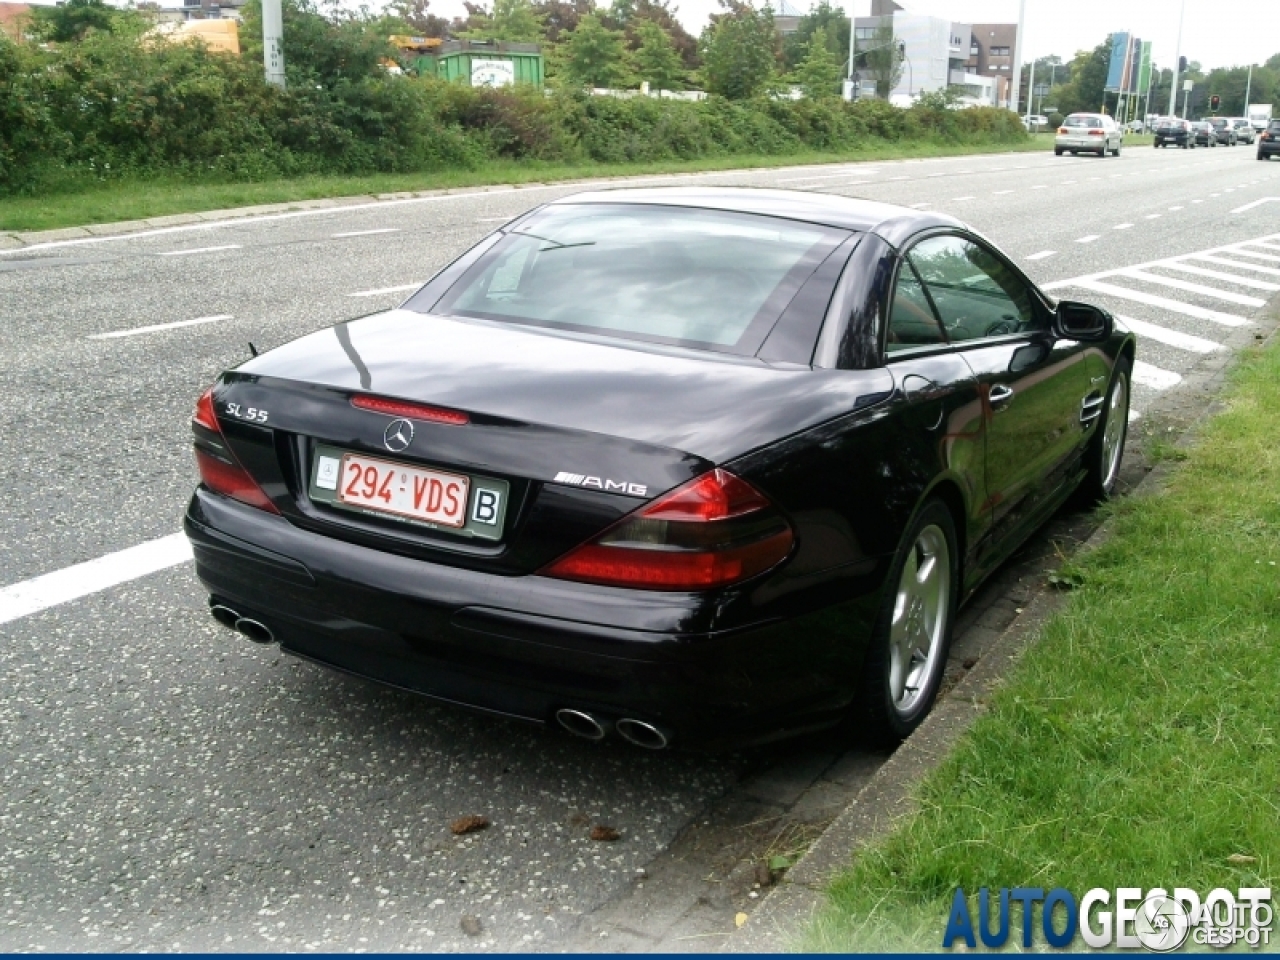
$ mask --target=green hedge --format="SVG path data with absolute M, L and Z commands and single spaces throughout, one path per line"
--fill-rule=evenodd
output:
M 577 91 L 491 90 L 386 74 L 379 67 L 364 76 L 291 64 L 291 85 L 283 92 L 264 83 L 259 60 L 212 53 L 197 45 L 176 45 L 103 33 L 52 50 L 0 40 L 0 194 L 35 193 L 74 181 L 156 173 L 251 181 L 307 173 L 406 172 L 475 167 L 495 158 L 612 163 L 811 151 L 855 151 L 873 141 L 923 140 L 953 143 L 1009 143 L 1024 140 L 1026 133 L 1013 113 L 991 109 L 945 110 L 920 105 L 905 111 L 880 101 L 774 100 L 684 102 L 646 98 L 591 97 Z

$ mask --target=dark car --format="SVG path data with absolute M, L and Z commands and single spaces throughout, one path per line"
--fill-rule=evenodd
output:
M 1257 159 L 1266 160 L 1280 153 L 1280 120 L 1271 120 L 1265 129 L 1258 134 L 1257 147 Z
M 1234 124 L 1229 118 L 1212 118 L 1207 121 L 1212 129 L 1216 145 L 1222 145 L 1233 146 L 1237 145 L 1238 139 Z
M 1195 144 L 1201 146 L 1216 147 L 1218 144 L 1218 138 L 1213 128 L 1209 122 L 1205 120 L 1191 122 L 1191 132 Z
M 1194 148 L 1195 142 L 1189 122 L 1175 117 L 1166 117 L 1158 120 L 1154 128 L 1154 136 L 1153 145 L 1158 148 L 1172 144 L 1184 149 Z
M 464 706 L 564 728 L 595 740 L 612 731 L 637 745 L 759 741 L 836 723 L 852 714 L 871 736 L 904 737 L 924 718 L 937 693 L 957 606 L 1074 491 L 1104 499 L 1114 488 L 1125 439 L 1134 339 L 1101 308 L 1048 298 L 993 244 L 943 215 L 834 196 L 765 190 L 688 188 L 589 192 L 541 206 L 481 241 L 396 309 L 321 329 L 225 372 L 199 400 L 192 424 L 201 479 L 184 520 L 214 617 L 253 639 L 337 669 Z

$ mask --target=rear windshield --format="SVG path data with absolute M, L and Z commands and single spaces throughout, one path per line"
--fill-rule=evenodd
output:
M 409 305 L 436 313 L 553 328 L 749 355 L 754 354 L 800 286 L 848 233 L 827 227 L 763 216 L 655 205 L 583 204 L 551 206 L 522 222 L 479 259 L 435 305 Z
M 1091 128 L 1102 128 L 1102 120 L 1096 117 L 1078 116 L 1069 116 L 1064 120 L 1064 125 L 1068 127 Z
M 1225 128 L 1228 124 L 1228 120 L 1217 118 L 1209 121 L 1214 128 Z

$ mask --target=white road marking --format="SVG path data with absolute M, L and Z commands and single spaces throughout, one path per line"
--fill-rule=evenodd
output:
M 482 223 L 497 222 L 506 222 L 515 218 L 511 216 L 507 216 L 505 217 L 495 217 L 477 218 L 476 222 Z
M 1130 408 L 1128 415 L 1128 422 L 1131 423 L 1141 419 L 1142 415 L 1140 411 Z
M 1271 250 L 1280 251 L 1280 244 L 1278 244 L 1262 241 L 1250 241 L 1247 245 L 1261 248 L 1267 250 Z
M 240 244 L 229 244 L 225 245 L 200 248 L 186 249 L 160 252 L 160 256 L 182 256 L 216 252 L 241 248 Z
M 817 181 L 831 179 L 836 179 L 859 175 L 874 175 L 878 173 L 878 170 L 854 170 L 850 169 L 840 173 L 821 175 L 811 175 L 799 177 L 781 178 L 773 181 L 777 183 L 788 183 L 810 181 Z
M 1252 322 L 1237 315 L 1215 311 L 1135 290 L 1119 287 L 1096 280 L 1079 280 L 1060 284 L 1063 286 L 1079 286 L 1095 292 L 1130 300 L 1161 308 L 1173 312 L 1218 323 L 1225 326 L 1241 326 L 1248 325 Z M 1058 284 L 1045 286 L 1047 289 Z
M 1047 185 L 1033 185 L 1030 189 L 1034 190 L 1047 189 Z
M 1045 250 L 1026 256 L 1024 259 L 1032 261 L 1043 259 L 1055 255 L 1056 251 L 1049 250 Z
M 1075 242 L 1084 244 L 1091 243 L 1099 239 L 1099 235 L 1088 235 L 1080 238 L 1077 238 Z
M 1128 229 L 1134 226 L 1134 224 L 1125 222 L 1114 226 L 1113 229 L 1117 230 L 1121 230 Z
M 1144 219 L 1151 220 L 1161 218 L 1162 214 L 1156 213 L 1152 213 L 1154 214 L 1149 214 L 1144 217 Z
M 155 332 L 187 327 L 232 319 L 232 315 L 214 315 L 199 318 L 114 331 L 88 336 L 92 340 L 103 340 L 127 337 Z
M 1137 268 L 1126 268 L 1116 271 L 1113 275 L 1123 276 L 1149 283 L 1164 286 L 1239 305 L 1254 307 L 1261 307 L 1267 302 L 1263 299 L 1179 279 L 1151 274 Z
M 1012 190 L 999 190 L 992 193 L 996 196 L 1009 194 L 1015 192 Z
M 1272 292 L 1280 290 L 1280 284 L 1272 283 L 1251 278 L 1198 267 L 1179 261 L 1171 261 L 1161 265 L 1163 268 L 1176 270 L 1187 273 L 1225 281 L 1244 287 Z M 1279 275 L 1280 271 L 1274 271 Z
M 968 201 L 976 198 L 973 196 L 964 196 L 960 197 L 951 198 L 951 202 Z
M 1199 204 L 1205 202 L 1201 199 L 1193 199 L 1191 202 L 1194 204 Z
M 1067 185 L 1074 184 L 1078 181 L 1074 180 L 1067 180 L 1061 182 L 1061 185 Z
M 1231 248 L 1231 252 L 1237 254 L 1270 262 L 1280 262 L 1280 256 L 1269 255 L 1250 250 L 1241 245 Z
M 1244 262 L 1207 254 L 1196 254 L 1186 258 L 1199 261 L 1208 262 L 1275 276 L 1280 276 L 1280 269 Z
M 1180 375 L 1138 360 L 1134 364 L 1132 375 L 1133 383 L 1159 390 L 1168 389 L 1178 384 L 1183 379 Z
M 1182 206 L 1172 206 L 1167 210 L 1170 212 L 1177 212 L 1185 208 Z
M 920 209 L 929 206 L 928 202 L 919 203 L 910 205 L 910 209 Z
M 888 178 L 888 180 L 893 181 L 902 181 L 910 179 L 909 177 L 905 176 L 896 176 Z
M 1117 317 L 1138 336 L 1194 353 L 1206 354 L 1223 350 L 1225 347 L 1211 340 L 1175 331 L 1162 326 L 1135 318 L 1121 315 Z
M 357 237 L 400 232 L 398 228 L 380 228 L 378 229 L 373 229 L 336 233 L 331 235 L 334 239 L 341 238 Z
M 422 286 L 422 283 L 416 283 L 383 288 L 374 289 L 351 293 L 349 296 L 354 297 L 369 297 L 378 296 L 386 294 L 399 293 L 415 290 Z
M 185 562 L 192 557 L 191 547 L 184 533 L 177 533 L 23 581 L 0 589 L 0 625 Z

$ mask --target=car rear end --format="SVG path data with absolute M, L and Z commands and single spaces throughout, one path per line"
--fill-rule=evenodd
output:
M 1159 147 L 1171 144 L 1180 147 L 1186 147 L 1188 140 L 1189 132 L 1187 124 L 1183 121 L 1176 118 L 1163 118 L 1157 124 L 1154 131 L 1154 146 Z
M 1280 121 L 1272 120 L 1258 136 L 1257 145 L 1257 159 L 1268 159 L 1280 153 Z
M 1058 129 L 1055 141 L 1055 153 L 1089 151 L 1103 155 L 1108 147 L 1105 127 L 1101 117 L 1089 114 L 1072 114 L 1064 119 L 1063 124 Z
M 723 216 L 696 238 L 697 225 L 633 216 L 576 226 L 548 214 L 525 233 L 515 229 L 452 266 L 401 309 L 319 331 L 229 371 L 200 399 L 192 424 L 202 483 L 192 498 L 185 524 L 215 617 L 250 637 L 334 668 L 458 704 L 537 722 L 559 722 L 584 735 L 611 728 L 646 747 L 671 740 L 749 739 L 789 715 L 806 724 L 841 708 L 852 666 L 831 661 L 857 652 L 833 640 L 831 612 L 806 609 L 783 587 L 799 524 L 780 478 L 734 472 L 734 456 L 858 408 L 859 397 L 881 395 L 884 374 L 771 367 L 753 357 L 817 303 L 820 316 L 856 236 L 833 228 Z M 844 597 L 860 610 L 878 588 L 879 559 L 866 557 L 843 573 Z M 770 255 L 753 257 L 749 235 L 764 230 Z

